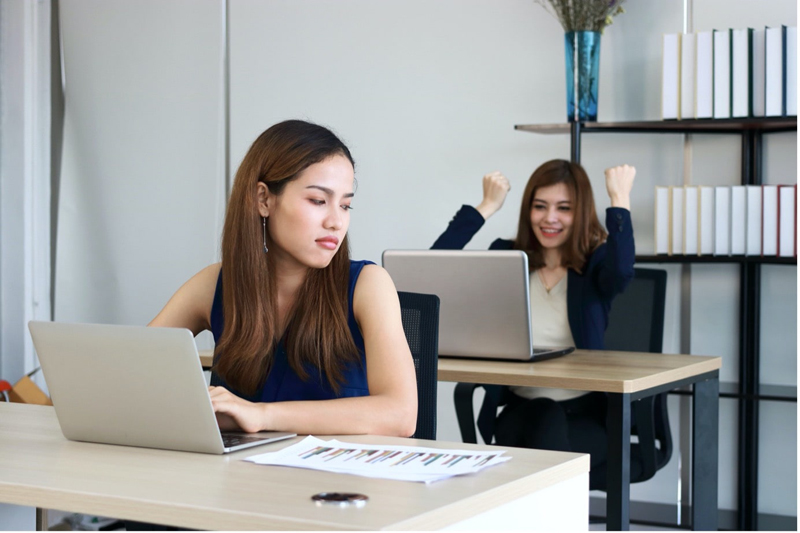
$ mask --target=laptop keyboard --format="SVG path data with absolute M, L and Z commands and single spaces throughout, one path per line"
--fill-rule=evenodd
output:
M 222 433 L 222 437 L 224 448 L 228 448 L 244 444 L 261 441 L 265 439 L 263 436 L 246 436 L 227 434 Z

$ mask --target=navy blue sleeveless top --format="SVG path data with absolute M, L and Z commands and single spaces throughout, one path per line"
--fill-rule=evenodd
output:
M 255 402 L 270 402 L 331 399 L 343 397 L 369 396 L 365 355 L 363 338 L 355 320 L 352 308 L 354 290 L 359 275 L 365 264 L 376 264 L 369 261 L 351 261 L 348 294 L 348 323 L 351 334 L 360 355 L 359 362 L 350 363 L 343 370 L 343 379 L 338 396 L 333 390 L 325 377 L 317 367 L 307 364 L 306 370 L 310 376 L 305 382 L 293 371 L 289 364 L 283 341 L 276 347 L 272 368 L 261 390 L 252 396 L 245 395 L 227 385 L 218 375 L 212 373 L 212 385 L 223 386 L 240 397 Z M 219 342 L 224 326 L 222 295 L 222 277 L 220 272 L 211 311 L 211 328 L 215 342 Z

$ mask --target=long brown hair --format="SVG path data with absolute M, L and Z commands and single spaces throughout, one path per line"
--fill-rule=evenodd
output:
M 215 348 L 214 371 L 230 386 L 248 395 L 254 395 L 264 383 L 272 365 L 280 334 L 278 330 L 275 267 L 271 253 L 264 253 L 261 217 L 258 210 L 257 183 L 264 183 L 272 194 L 278 194 L 307 167 L 336 155 L 343 155 L 353 164 L 353 159 L 347 147 L 329 129 L 303 121 L 292 120 L 273 125 L 256 139 L 245 156 L 236 174 L 227 210 L 222 239 L 222 267 L 224 331 Z M 285 348 L 290 366 L 303 380 L 308 379 L 307 365 L 318 368 L 336 392 L 340 389 L 343 368 L 350 362 L 361 361 L 348 326 L 348 285 L 350 266 L 348 239 L 346 235 L 328 267 L 310 270 L 298 292 L 295 304 L 286 321 Z
M 513 248 L 525 251 L 529 258 L 529 269 L 533 271 L 545 265 L 543 248 L 533 232 L 530 213 L 537 189 L 562 183 L 566 185 L 572 196 L 572 206 L 574 215 L 572 228 L 568 239 L 562 246 L 562 266 L 580 273 L 585 265 L 587 255 L 594 251 L 607 237 L 607 233 L 600 223 L 597 217 L 591 185 L 588 177 L 581 165 L 564 160 L 551 160 L 538 167 L 530 177 L 523 194 L 517 234 Z

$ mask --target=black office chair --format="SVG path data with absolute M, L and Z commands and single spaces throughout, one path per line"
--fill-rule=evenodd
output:
M 667 274 L 665 270 L 636 268 L 634 279 L 622 294 L 614 300 L 605 337 L 605 348 L 609 350 L 662 353 Z M 632 483 L 645 481 L 652 478 L 659 469 L 666 465 L 671 457 L 673 447 L 667 408 L 667 392 L 632 402 L 632 422 L 631 435 L 638 435 L 638 443 L 631 443 L 631 464 L 630 479 Z M 606 485 L 606 469 L 601 467 L 594 478 L 599 490 L 604 490 Z
M 406 292 L 398 292 L 401 308 L 403 328 L 414 360 L 417 381 L 418 403 L 418 413 L 416 429 L 413 438 L 436 440 L 437 391 L 438 371 L 438 342 L 439 296 Z
M 624 292 L 617 296 L 613 304 L 605 337 L 605 349 L 610 350 L 662 353 L 666 281 L 666 270 L 636 268 L 634 278 Z M 641 399 L 632 403 L 632 421 L 631 434 L 638 436 L 638 442 L 631 443 L 631 464 L 630 477 L 631 483 L 645 481 L 653 477 L 656 471 L 666 465 L 672 455 L 672 441 L 667 410 L 667 394 L 663 394 Z M 454 394 L 456 413 L 463 442 L 477 443 L 472 399 L 475 388 L 483 385 L 457 383 Z M 605 490 L 607 483 L 605 464 L 593 468 L 590 474 L 590 490 Z M 510 393 L 508 389 L 486 386 L 487 392 L 492 391 L 498 399 L 497 407 L 505 404 L 504 397 Z M 491 403 L 481 409 L 481 417 L 490 415 L 497 409 Z M 484 433 L 484 439 L 490 436 Z

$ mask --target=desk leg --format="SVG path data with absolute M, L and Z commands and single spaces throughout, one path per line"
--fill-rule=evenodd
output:
M 49 510 L 37 507 L 36 510 L 36 531 L 48 531 L 49 527 L 48 522 L 48 511 Z
M 631 398 L 629 393 L 608 393 L 608 408 L 607 431 L 608 437 L 606 530 L 625 531 L 630 529 L 629 513 L 630 497 L 630 450 L 631 428 Z
M 719 378 L 715 377 L 694 384 L 692 426 L 692 526 L 694 530 L 718 530 L 718 451 L 719 429 Z

